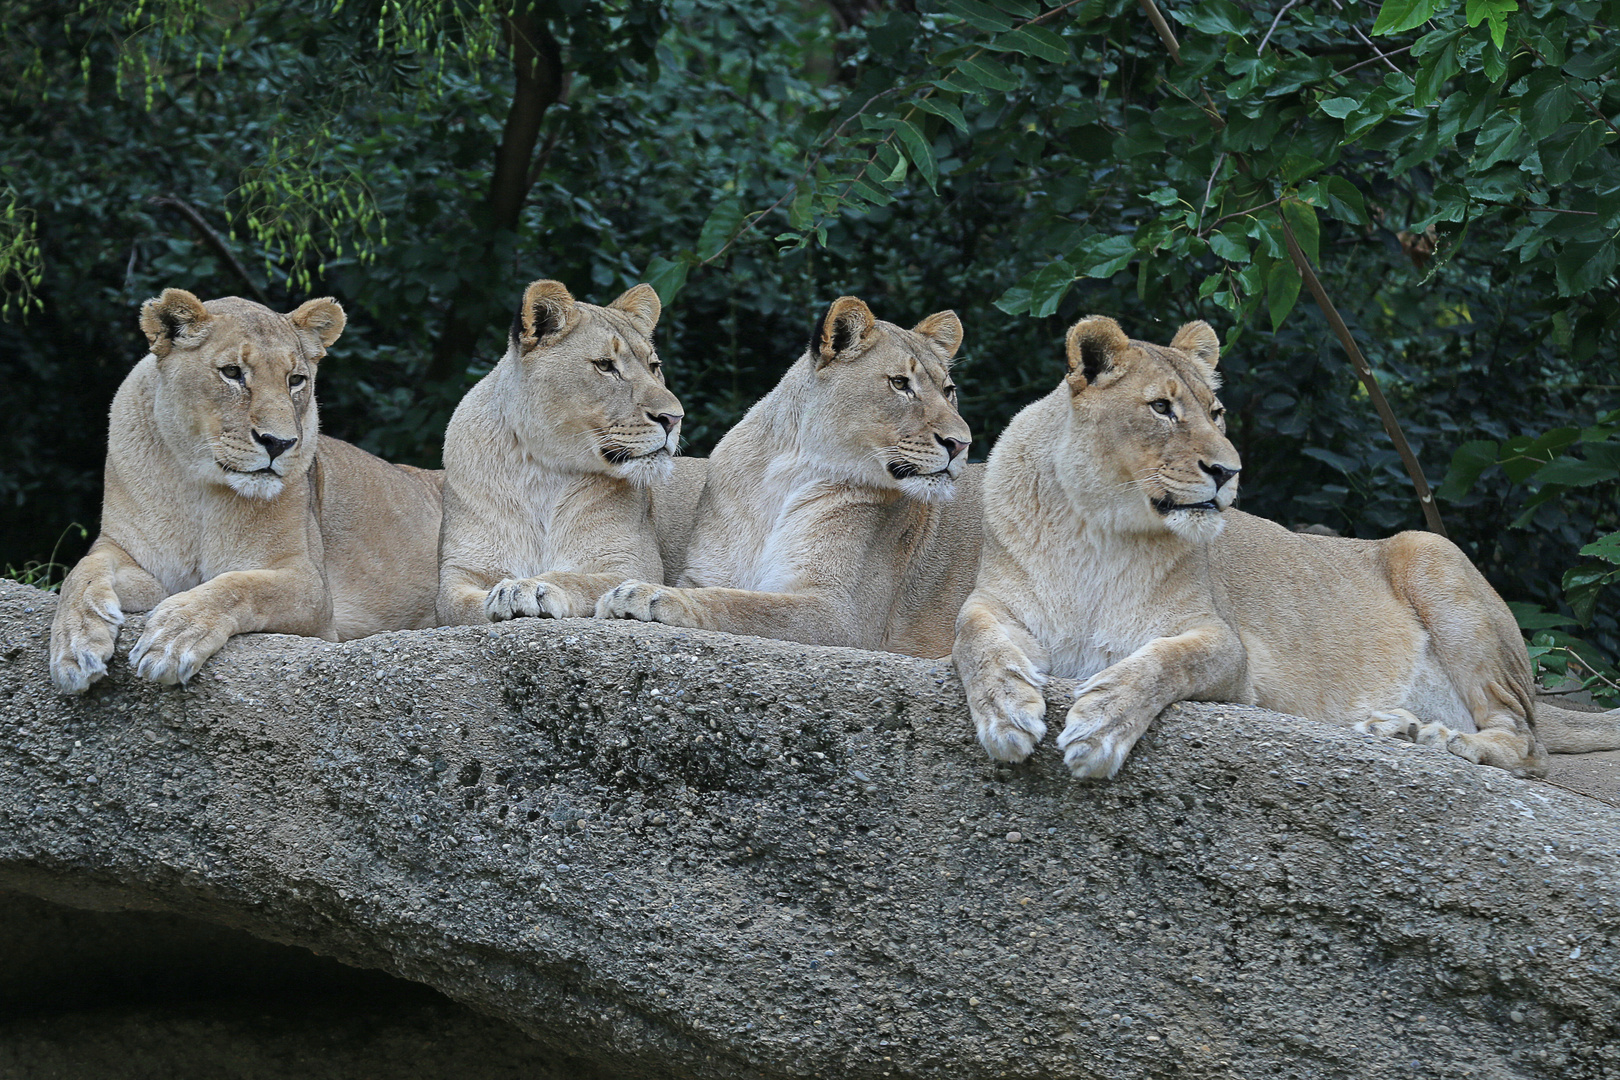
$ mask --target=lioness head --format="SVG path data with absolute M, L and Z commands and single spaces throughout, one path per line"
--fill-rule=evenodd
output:
M 906 495 L 923 500 L 949 499 L 964 465 L 972 435 L 956 409 L 956 388 L 950 377 L 950 363 L 962 341 L 962 325 L 952 310 L 930 315 L 909 331 L 876 319 L 866 303 L 854 297 L 841 297 L 831 304 L 814 330 L 809 350 L 815 376 L 811 399 L 802 413 L 801 445 L 816 448 L 813 452 L 841 478 L 874 487 L 896 488 Z
M 555 462 L 565 462 L 589 472 L 603 472 L 637 483 L 650 483 L 671 473 L 684 412 L 677 398 L 666 388 L 662 367 L 651 339 L 662 308 L 653 287 L 639 283 L 604 308 L 576 301 L 561 283 L 542 279 L 528 286 L 512 325 L 508 358 L 515 358 L 535 422 L 525 429 L 535 448 Z
M 330 298 L 310 300 L 290 314 L 280 314 L 254 302 L 232 296 L 203 303 L 189 291 L 171 288 L 142 305 L 140 323 L 157 363 L 159 381 L 154 404 L 158 428 L 165 445 L 205 483 L 224 484 L 243 496 L 270 500 L 280 494 L 286 478 L 301 475 L 313 459 L 319 424 L 313 389 L 317 364 L 345 327 L 343 308 Z
M 1221 514 L 1236 498 L 1241 460 L 1225 433 L 1224 409 L 1217 397 L 1219 342 L 1210 325 L 1199 320 L 1182 326 L 1168 347 L 1128 339 L 1116 321 L 1103 316 L 1088 316 L 1070 329 L 1066 342 L 1072 408 L 1088 434 L 1090 469 L 1102 471 L 1101 482 L 1109 485 L 1127 526 L 1167 529 L 1191 540 L 1208 540 L 1220 532 Z

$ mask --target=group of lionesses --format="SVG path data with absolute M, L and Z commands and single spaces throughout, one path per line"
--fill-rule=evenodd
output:
M 936 312 L 909 329 L 879 320 L 861 299 L 839 297 L 818 318 L 805 352 L 704 460 L 677 456 L 683 411 L 653 346 L 661 302 L 643 283 L 603 307 L 577 301 L 560 282 L 540 280 L 524 290 L 503 359 L 462 399 L 445 432 L 442 473 L 391 464 L 318 432 L 315 371 L 346 323 L 338 303 L 317 298 L 284 315 L 236 297 L 205 302 L 177 288 L 143 304 L 139 321 L 152 347 L 120 387 L 111 409 L 101 535 L 64 582 L 52 630 L 50 676 L 63 693 L 82 693 L 106 673 L 126 611 L 150 611 L 128 658 L 139 677 L 184 684 L 231 635 L 265 630 L 344 640 L 379 632 L 537 617 L 620 618 L 929 657 L 952 654 L 983 746 L 996 759 L 1023 760 L 1045 736 L 1047 676 L 1083 679 L 1056 742 L 1074 776 L 1110 778 L 1163 707 L 1186 698 L 1250 703 L 1438 746 L 1474 762 L 1534 774 L 1551 750 L 1620 747 L 1620 711 L 1589 718 L 1536 705 L 1527 655 L 1509 610 L 1453 544 L 1425 532 L 1375 542 L 1300 535 L 1232 509 L 1241 466 L 1217 400 L 1219 341 L 1205 322 L 1183 325 L 1166 347 L 1128 339 L 1113 319 L 1091 315 L 1068 331 L 1066 377 L 1012 421 L 984 466 L 967 465 L 970 438 L 950 371 L 964 331 L 953 311 Z

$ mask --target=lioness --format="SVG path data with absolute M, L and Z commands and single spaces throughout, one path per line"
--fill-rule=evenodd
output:
M 1546 766 L 1540 738 L 1554 751 L 1620 747 L 1620 711 L 1593 717 L 1534 703 L 1527 652 L 1508 608 L 1456 546 L 1434 534 L 1410 531 L 1379 542 L 1294 534 L 1269 521 L 1231 510 L 1241 466 L 1216 397 L 1218 340 L 1203 321 L 1184 325 L 1167 348 L 1128 339 L 1114 320 L 1092 315 L 1067 334 L 1068 378 L 1013 419 L 990 457 L 985 481 L 984 540 L 977 584 L 959 614 L 954 655 L 983 747 L 997 760 L 1022 761 L 1045 734 L 1042 685 L 1048 674 L 1083 680 L 1057 742 L 1074 777 L 1112 777 L 1158 712 L 1187 698 L 1244 703 L 1440 746 L 1469 761 L 1534 775 Z
M 950 310 L 931 315 L 909 331 L 876 319 L 863 301 L 845 296 L 829 305 L 804 355 L 720 442 L 711 458 L 678 588 L 662 587 L 653 580 L 626 581 L 601 599 L 596 614 L 785 639 L 937 657 L 949 651 L 954 614 L 970 587 L 978 542 L 978 470 L 964 471 L 970 430 L 957 412 L 949 368 L 963 336 L 960 322 Z
M 311 300 L 287 316 L 234 296 L 204 303 L 188 291 L 171 288 L 143 305 L 139 322 L 152 348 L 124 380 L 111 407 L 101 534 L 64 582 L 52 629 L 51 675 L 61 692 L 81 693 L 105 674 L 125 612 L 153 609 L 129 657 L 138 675 L 163 683 L 185 682 L 233 634 L 268 631 L 344 640 L 386 630 L 432 627 L 440 474 L 389 464 L 339 440 L 319 435 L 314 389 L 317 364 L 345 326 L 344 310 L 331 299 Z
M 662 565 L 648 487 L 671 476 L 683 412 L 677 398 L 668 389 L 651 338 L 662 308 L 654 289 L 639 284 L 605 307 L 577 302 L 560 282 L 543 280 L 528 285 L 513 322 L 506 355 L 460 402 L 445 433 L 446 475 L 438 593 L 439 618 L 449 624 L 475 624 L 521 617 L 590 617 L 601 594 L 629 576 L 662 579 Z

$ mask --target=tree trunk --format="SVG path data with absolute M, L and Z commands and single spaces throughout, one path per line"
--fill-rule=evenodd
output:
M 558 43 L 542 19 L 530 7 L 507 16 L 506 27 L 515 77 L 514 93 L 497 153 L 488 195 L 474 224 L 486 232 L 482 258 L 452 297 L 427 374 L 428 382 L 440 382 L 460 374 L 470 359 L 483 321 L 478 315 L 479 301 L 488 289 L 498 290 L 501 284 L 494 260 L 496 241 L 503 232 L 516 232 L 534 177 L 530 169 L 542 121 L 549 107 L 562 99 L 566 84 Z

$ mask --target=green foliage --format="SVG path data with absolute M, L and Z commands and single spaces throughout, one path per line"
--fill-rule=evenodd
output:
M 1599 416 L 1591 426 L 1557 428 L 1537 436 L 1524 435 L 1503 441 L 1481 440 L 1467 442 L 1454 451 L 1451 467 L 1437 494 L 1446 499 L 1460 500 L 1482 479 L 1498 468 L 1512 483 L 1524 486 L 1529 492 L 1510 528 L 1530 528 L 1540 508 L 1566 499 L 1574 488 L 1606 488 L 1613 506 L 1615 494 L 1620 494 L 1620 409 Z M 1578 674 L 1584 685 L 1602 699 L 1620 701 L 1620 672 L 1598 646 L 1561 628 L 1592 625 L 1605 591 L 1620 583 L 1620 531 L 1611 532 L 1582 547 L 1579 554 L 1589 560 L 1565 571 L 1560 582 L 1570 617 L 1547 611 L 1540 604 L 1520 603 L 1512 605 L 1521 628 L 1531 635 L 1531 654 L 1539 669 L 1563 676 Z
M 14 310 L 20 315 L 42 305 L 36 294 L 42 279 L 42 262 L 33 211 L 18 204 L 16 191 L 8 187 L 0 190 L 0 199 L 4 205 L 0 213 L 0 317 L 9 320 Z

